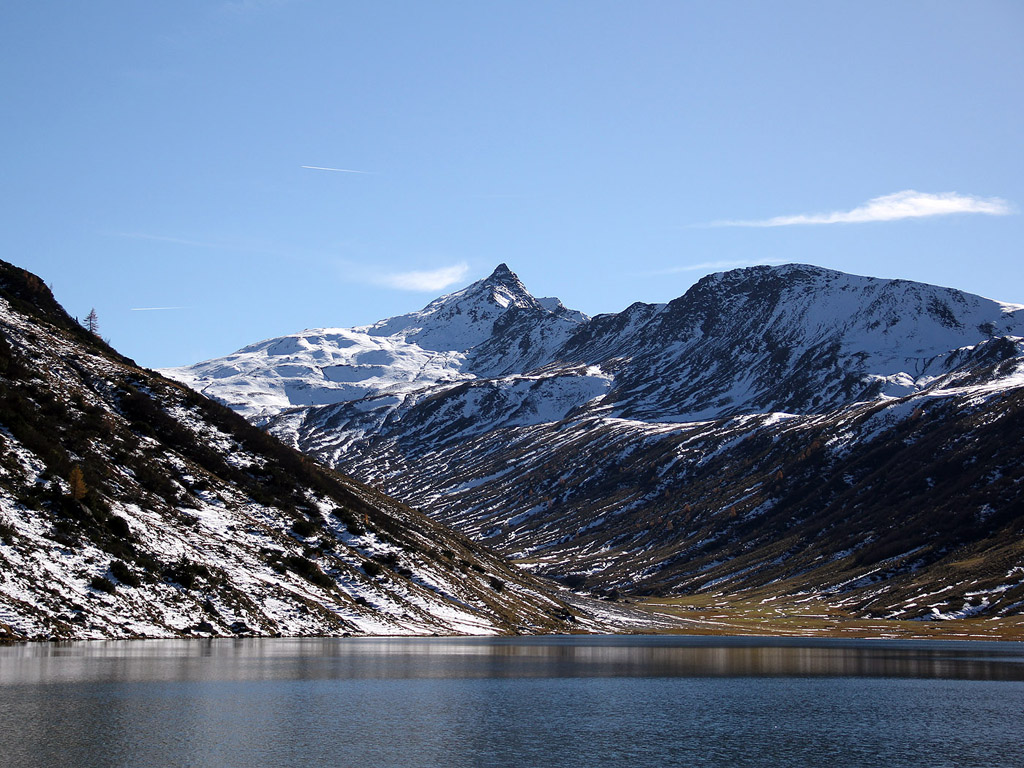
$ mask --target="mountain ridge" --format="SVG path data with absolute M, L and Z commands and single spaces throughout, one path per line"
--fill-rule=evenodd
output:
M 544 574 L 584 581 L 594 588 L 638 593 L 687 594 L 718 589 L 813 591 L 841 597 L 849 609 L 876 616 L 949 617 L 963 610 L 1019 612 L 1024 600 L 1014 569 L 996 565 L 1021 556 L 1015 545 L 1024 517 L 1020 502 L 1020 393 L 1024 384 L 1024 316 L 1023 307 L 917 282 L 854 276 L 805 264 L 737 269 L 707 276 L 668 304 L 642 304 L 577 322 L 567 336 L 534 337 L 512 322 L 492 322 L 492 336 L 465 354 L 456 377 L 366 392 L 360 399 L 286 408 L 264 416 L 263 426 L 297 447 L 382 488 Z M 962 581 L 929 606 L 906 596 L 936 590 L 969 549 L 978 562 L 975 596 Z M 919 469 L 912 489 L 884 467 L 887 456 Z M 956 456 L 962 480 L 928 470 L 931 465 L 953 472 L 943 453 Z M 477 373 L 466 361 L 484 347 L 490 357 Z M 1004 447 L 986 444 L 1002 430 L 1019 437 Z M 913 511 L 915 503 L 939 516 L 933 521 Z M 216 381 L 200 381 L 217 397 Z M 970 464 L 984 454 L 987 467 Z M 890 496 L 911 506 L 892 507 Z
M 503 263 L 489 277 L 431 302 L 422 310 L 351 329 L 313 329 L 248 346 L 233 355 L 166 372 L 236 409 L 252 411 L 261 394 L 275 390 L 280 396 L 259 411 L 263 419 L 288 408 L 354 401 L 368 395 L 410 393 L 432 386 L 527 373 L 550 365 L 599 367 L 626 375 L 617 385 L 616 402 L 643 396 L 650 370 L 685 379 L 686 394 L 668 392 L 647 411 L 689 410 L 678 417 L 696 419 L 729 413 L 727 397 L 734 411 L 794 410 L 853 402 L 858 397 L 895 396 L 918 390 L 968 356 L 1000 347 L 994 340 L 1024 336 L 1023 307 L 911 281 L 860 277 L 808 265 L 747 268 L 705 276 L 680 297 L 662 305 L 635 303 L 622 312 L 588 317 L 550 300 L 546 308 Z M 730 365 L 714 346 L 760 347 L 760 358 Z M 807 397 L 806 369 L 833 375 L 827 393 Z M 744 401 L 729 391 L 742 381 L 740 368 L 766 370 L 760 381 L 751 380 Z M 645 418 L 643 406 L 624 407 L 619 416 Z M 250 386 L 260 375 L 286 383 Z M 245 356 L 265 351 L 267 360 L 245 360 Z M 792 391 L 787 398 L 776 381 L 781 377 Z M 742 310 L 756 306 L 757 318 Z M 287 374 L 302 371 L 293 381 Z M 234 392 L 224 382 L 240 386 Z

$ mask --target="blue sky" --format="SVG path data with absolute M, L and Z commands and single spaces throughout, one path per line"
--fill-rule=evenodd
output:
M 634 301 L 670 301 L 707 272 L 755 263 L 806 262 L 854 273 L 921 280 L 1024 304 L 1024 141 L 1024 3 L 1014 2 L 469 2 L 343 2 L 332 0 L 142 3 L 8 0 L 0 6 L 0 200 L 4 213 L 2 258 L 41 274 L 71 314 L 83 317 L 95 306 L 103 334 L 122 352 L 148 367 L 181 365 L 229 353 L 250 342 L 311 327 L 360 325 L 414 309 L 507 263 L 537 296 L 552 295 L 589 314 L 621 310 Z

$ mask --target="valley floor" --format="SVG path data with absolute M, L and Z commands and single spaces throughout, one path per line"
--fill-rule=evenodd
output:
M 928 621 L 861 618 L 834 606 L 818 597 L 797 598 L 731 599 L 715 596 L 700 595 L 677 598 L 649 598 L 630 603 L 630 607 L 650 613 L 661 622 L 668 619 L 679 623 L 671 628 L 660 627 L 651 631 L 661 633 L 705 635 L 753 635 L 791 637 L 833 637 L 896 639 L 924 639 L 1024 641 L 1024 616 L 989 618 L 964 618 Z
M 755 636 L 767 638 L 780 637 L 921 640 L 968 640 L 1024 642 L 1024 617 L 958 619 L 939 621 L 917 621 L 856 618 L 823 604 L 806 605 L 792 612 L 767 608 L 756 603 L 710 604 L 703 606 L 694 605 L 692 600 L 655 600 L 631 605 L 630 620 L 620 624 L 612 634 L 720 636 L 724 637 Z M 0 629 L 0 646 L 26 642 L 25 639 L 7 634 Z M 581 634 L 608 634 L 606 626 L 604 631 L 581 628 Z M 647 614 L 646 622 L 641 614 Z

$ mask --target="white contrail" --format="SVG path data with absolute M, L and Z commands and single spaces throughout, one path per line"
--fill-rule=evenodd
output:
M 358 170 L 316 166 L 302 165 L 301 168 L 308 169 L 329 171 L 336 172 L 360 174 L 367 174 L 371 172 Z
M 167 307 L 150 307 L 130 308 L 130 311 L 156 311 L 175 310 L 179 310 L 190 309 L 190 307 L 182 306 L 171 306 Z

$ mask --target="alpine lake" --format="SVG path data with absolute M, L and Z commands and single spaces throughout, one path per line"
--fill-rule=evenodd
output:
M 737 637 L 579 635 L 520 638 L 372 638 L 112 641 L 26 644 L 0 648 L 0 763 L 10 768 L 34 766 L 389 766 L 414 767 L 558 766 L 562 768 L 605 766 L 1021 766 L 1024 756 L 1024 642 Z

